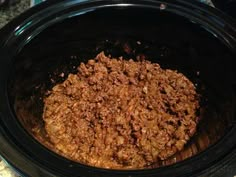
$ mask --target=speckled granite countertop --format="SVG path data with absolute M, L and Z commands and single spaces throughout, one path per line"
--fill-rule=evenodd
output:
M 7 7 L 3 9 L 2 7 L 0 10 L 0 28 L 2 27 L 15 17 L 24 11 L 28 8 L 30 7 L 30 0 L 21 0 L 20 2 L 15 5 L 11 6 L 12 7 Z
M 8 167 L 4 161 L 0 159 L 0 177 L 21 177 L 15 173 L 10 167 Z

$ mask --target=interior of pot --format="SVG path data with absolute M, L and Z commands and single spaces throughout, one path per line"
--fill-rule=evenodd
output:
M 235 110 L 235 97 L 233 91 L 232 84 L 234 79 L 233 62 L 233 56 L 227 47 L 221 43 L 218 38 L 199 25 L 185 18 L 166 12 L 161 12 L 149 9 L 133 8 L 122 8 L 116 9 L 110 8 L 98 10 L 69 18 L 53 25 L 47 28 L 40 33 L 23 48 L 14 59 L 14 63 L 12 67 L 12 73 L 9 79 L 8 92 L 12 107 L 15 111 L 17 117 L 25 129 L 40 142 L 44 145 L 50 148 L 51 145 L 47 138 L 44 128 L 44 123 L 42 118 L 43 106 L 43 100 L 47 91 L 51 89 L 55 84 L 63 82 L 67 77 L 69 73 L 76 73 L 79 64 L 93 58 L 102 51 L 115 57 L 122 56 L 127 59 L 134 58 L 139 55 L 144 55 L 147 59 L 160 64 L 162 68 L 166 68 L 177 70 L 185 75 L 195 84 L 197 91 L 201 96 L 201 107 L 200 112 L 201 120 L 198 126 L 197 132 L 188 143 L 183 150 L 166 160 L 157 162 L 150 167 L 166 166 L 183 160 L 200 153 L 221 139 L 231 129 Z

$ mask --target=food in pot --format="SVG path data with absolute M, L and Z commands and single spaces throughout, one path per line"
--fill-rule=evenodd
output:
M 190 138 L 195 133 L 198 120 L 199 98 L 194 85 L 191 81 L 182 74 L 170 69 L 163 69 L 156 63 L 152 63 L 146 60 L 139 61 L 129 60 L 124 60 L 121 56 L 119 59 L 107 57 L 103 52 L 97 55 L 95 59 L 91 59 L 86 63 L 81 63 L 76 74 L 69 74 L 68 78 L 62 83 L 55 85 L 45 100 L 43 117 L 46 131 L 50 140 L 53 144 L 55 150 L 67 158 L 94 166 L 106 168 L 143 168 L 160 160 L 166 159 L 182 149 Z

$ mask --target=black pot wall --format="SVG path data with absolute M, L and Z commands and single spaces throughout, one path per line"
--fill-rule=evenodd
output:
M 221 10 L 229 15 L 235 19 L 236 19 L 236 10 L 235 12 L 236 6 L 236 0 L 212 0 L 212 1 L 216 8 L 220 9 Z
M 124 1 L 88 1 L 79 3 L 75 1 L 53 1 L 42 3 L 16 19 L 0 32 L 0 98 L 0 140 L 3 145 L 0 149 L 1 155 L 23 174 L 31 176 L 127 176 L 190 176 L 199 175 L 219 166 L 233 155 L 236 145 L 235 110 L 236 106 L 235 85 L 235 67 L 236 39 L 235 28 L 232 21 L 222 14 L 209 7 L 193 1 L 135 1 L 128 0 Z M 144 54 L 149 59 L 160 64 L 164 68 L 175 69 L 185 74 L 190 80 L 196 84 L 198 91 L 202 96 L 201 107 L 201 115 L 202 119 L 198 128 L 198 132 L 181 153 L 161 163 L 155 164 L 152 169 L 123 171 L 119 170 L 108 170 L 96 168 L 73 162 L 63 158 L 49 150 L 38 142 L 46 140 L 43 128 L 42 114 L 44 93 L 55 84 L 63 81 L 69 73 L 76 72 L 76 68 L 81 62 L 94 57 L 100 50 L 115 57 L 122 56 L 128 59 L 133 58 L 139 54 Z M 39 128 L 41 133 L 39 137 L 33 138 L 34 133 L 31 128 Z M 129 45 L 132 49 L 131 54 L 124 51 L 124 45 Z M 65 73 L 65 77 L 60 77 L 61 73 Z

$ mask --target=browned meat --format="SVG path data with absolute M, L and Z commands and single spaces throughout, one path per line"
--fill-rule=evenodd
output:
M 145 60 L 141 61 L 125 60 L 106 57 L 102 51 L 95 59 L 89 60 L 87 64 L 82 63 L 78 68 L 78 74 L 70 74 L 66 80 L 61 84 L 55 85 L 49 96 L 45 98 L 45 102 L 43 118 L 45 122 L 45 127 L 50 140 L 54 145 L 55 151 L 68 158 L 76 161 L 94 166 L 106 168 L 142 168 L 160 160 L 164 160 L 183 148 L 186 143 L 195 132 L 198 119 L 196 112 L 199 108 L 199 99 L 194 86 L 184 75 L 175 71 L 167 69 L 161 69 L 159 65 Z

